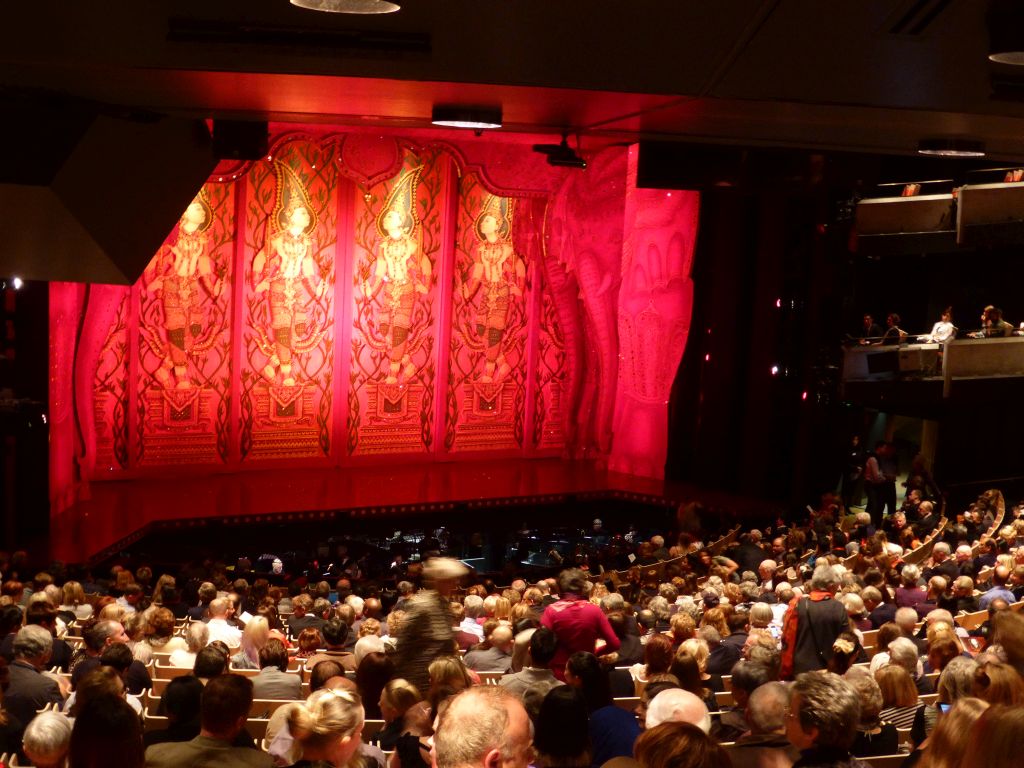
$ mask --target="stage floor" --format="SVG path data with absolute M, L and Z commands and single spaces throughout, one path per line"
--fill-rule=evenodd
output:
M 295 521 L 355 521 L 368 517 L 434 515 L 439 526 L 445 524 L 445 514 L 457 510 L 538 504 L 557 504 L 564 501 L 615 498 L 675 509 L 681 503 L 697 500 L 726 507 L 741 515 L 765 508 L 763 504 L 689 486 L 605 471 L 593 463 L 555 459 L 531 459 L 329 469 L 278 470 L 168 479 L 145 479 L 91 483 L 88 497 L 51 521 L 50 558 L 73 563 L 99 562 L 131 544 L 163 530 L 200 529 L 213 519 L 227 526 Z

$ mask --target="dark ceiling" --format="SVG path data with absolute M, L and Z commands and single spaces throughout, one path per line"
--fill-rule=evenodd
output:
M 434 103 L 502 104 L 510 141 L 566 129 L 605 139 L 655 138 L 896 153 L 913 152 L 919 139 L 936 135 L 982 138 L 995 158 L 1024 159 L 1024 102 L 993 97 L 993 65 L 987 61 L 986 0 L 630 0 L 404 0 L 401 12 L 381 17 L 338 16 L 294 8 L 285 0 L 113 0 L 100 4 L 49 1 L 6 5 L 0 52 L 0 87 L 49 97 L 54 93 L 179 116 L 236 117 L 368 125 L 425 126 Z

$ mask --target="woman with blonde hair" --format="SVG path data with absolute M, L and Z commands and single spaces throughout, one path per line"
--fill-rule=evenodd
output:
M 403 724 L 406 713 L 414 705 L 423 700 L 418 688 L 404 678 L 397 678 L 388 682 L 382 690 L 379 701 L 382 718 L 386 724 L 374 740 L 383 751 L 394 751 L 397 740 L 403 734 Z
M 429 666 L 428 671 L 431 692 L 443 686 L 448 686 L 456 691 L 460 691 L 473 685 L 474 683 L 467 668 L 459 657 L 451 656 L 444 656 L 436 658 Z
M 1021 745 L 1024 741 L 1024 707 L 990 706 L 978 719 L 970 730 L 959 768 L 991 768 L 995 766 L 1011 766 L 1020 764 L 1021 754 Z
M 231 657 L 231 667 L 235 669 L 260 669 L 259 658 L 259 652 L 266 644 L 269 639 L 270 630 L 268 620 L 262 616 L 255 616 L 246 624 L 241 636 L 239 652 Z
M 289 732 L 301 750 L 302 756 L 293 768 L 362 768 L 364 762 L 358 754 L 364 722 L 364 714 L 359 695 L 351 691 L 337 688 L 319 690 L 310 695 L 305 703 L 293 705 L 288 715 Z
M 882 694 L 883 707 L 879 715 L 880 720 L 891 722 L 898 728 L 903 729 L 911 728 L 919 709 L 923 706 L 919 700 L 916 686 L 913 679 L 907 670 L 897 664 L 889 664 L 877 670 L 874 674 Z
M 512 604 L 507 598 L 501 597 L 497 597 L 494 602 L 493 618 L 506 625 L 511 625 L 510 619 L 512 608 Z
M 77 620 L 82 621 L 89 619 L 93 614 L 93 607 L 88 603 L 81 583 L 76 581 L 69 581 L 64 584 L 62 591 L 62 599 L 63 603 L 58 607 L 58 611 L 74 613 Z
M 368 636 L 375 636 L 379 637 L 381 633 L 381 624 L 379 620 L 372 618 L 365 618 L 360 625 L 357 635 L 357 639 Z
M 975 673 L 973 689 L 973 696 L 982 699 L 991 705 L 999 704 L 1013 706 L 1024 704 L 1024 682 L 1014 668 L 1007 664 L 995 661 L 989 661 L 978 667 Z
M 710 650 L 706 641 L 700 638 L 692 638 L 683 642 L 676 653 L 687 652 L 697 661 L 701 676 L 701 680 L 714 692 L 724 692 L 724 684 L 720 675 L 711 674 L 706 671 L 707 662 L 710 655 Z
M 131 649 L 134 657 L 144 665 L 151 663 L 153 650 L 151 646 L 145 642 L 145 636 L 149 626 L 148 619 L 143 613 L 134 612 L 125 615 L 122 622 L 128 641 L 128 645 Z
M 123 624 L 127 611 L 120 605 L 115 602 L 109 602 L 100 609 L 98 616 L 98 620 L 103 621 L 113 621 Z

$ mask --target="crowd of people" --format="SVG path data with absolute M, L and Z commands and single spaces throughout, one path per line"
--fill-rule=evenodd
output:
M 965 768 L 1019 764 L 1015 746 L 1024 736 L 1024 618 L 1013 607 L 1024 598 L 1024 520 L 1018 507 L 1007 513 L 999 492 L 988 492 L 956 516 L 937 518 L 917 501 L 876 521 L 864 511 L 848 516 L 828 497 L 804 524 L 738 533 L 732 541 L 681 533 L 671 547 L 660 534 L 634 543 L 642 566 L 623 573 L 566 568 L 555 577 L 500 586 L 434 551 L 387 581 L 352 577 L 275 585 L 238 567 L 153 575 L 151 568 L 114 566 L 109 578 L 80 582 L 75 571 L 28 575 L 24 558 L 0 558 L 0 653 L 7 661 L 1 678 L 0 751 L 17 756 L 20 766 L 97 766 L 114 760 L 125 766 L 221 765 L 378 768 L 537 766 L 680 768 L 775 766 L 859 768 L 907 748 L 903 766 Z M 248 732 L 255 706 L 274 701 L 261 739 Z M 923 562 L 913 556 L 924 541 L 931 548 Z M 382 721 L 371 737 L 366 723 Z
M 863 330 L 857 341 L 862 345 L 878 345 L 882 346 L 895 345 L 908 342 L 923 343 L 945 343 L 958 338 L 994 338 L 1024 335 L 1024 324 L 1019 328 L 1004 319 L 1002 309 L 993 305 L 988 305 L 983 308 L 980 318 L 980 325 L 976 329 L 962 332 L 954 325 L 952 307 L 946 307 L 928 334 L 911 334 L 900 327 L 901 319 L 900 315 L 894 312 L 886 315 L 886 326 L 883 330 L 869 313 L 863 316 Z

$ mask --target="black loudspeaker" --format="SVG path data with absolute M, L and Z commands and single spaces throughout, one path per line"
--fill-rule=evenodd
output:
M 10 177 L 0 171 L 0 226 L 9 236 L 0 252 L 0 274 L 38 280 L 58 280 L 118 284 L 134 284 L 215 167 L 209 132 L 204 121 L 154 116 L 138 119 L 93 115 L 75 123 L 58 153 L 50 146 L 38 146 L 31 134 L 33 121 L 25 120 L 25 152 L 33 148 L 47 157 L 53 171 L 44 178 Z
M 268 123 L 259 121 L 218 120 L 213 122 L 213 152 L 218 159 L 247 160 L 256 160 L 268 154 Z

